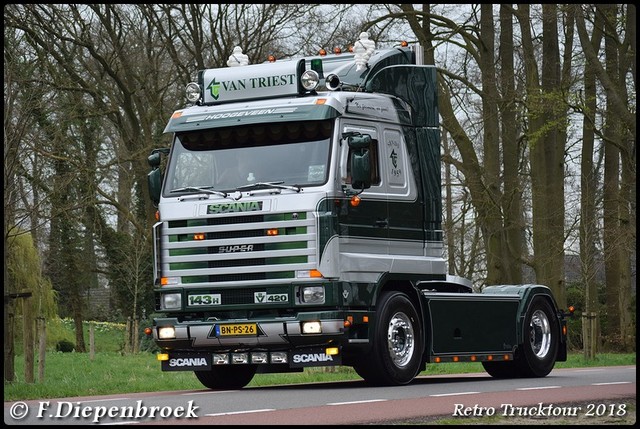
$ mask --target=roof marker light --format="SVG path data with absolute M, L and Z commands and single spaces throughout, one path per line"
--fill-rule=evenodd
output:
M 200 87 L 197 83 L 193 82 L 190 82 L 186 87 L 185 91 L 187 100 L 192 103 L 193 103 L 197 102 L 200 98 L 201 91 Z

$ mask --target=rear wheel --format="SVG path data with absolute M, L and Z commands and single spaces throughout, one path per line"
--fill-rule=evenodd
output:
M 535 297 L 525 317 L 525 327 L 523 342 L 520 346 L 513 361 L 495 362 L 482 362 L 483 366 L 487 373 L 496 378 L 541 377 L 548 375 L 554 367 L 560 340 L 560 333 L 558 324 L 555 320 L 555 313 L 549 301 L 542 297 Z
M 400 385 L 410 383 L 419 372 L 424 344 L 418 314 L 413 304 L 405 294 L 398 292 L 392 292 L 381 295 L 379 302 L 375 325 L 375 333 L 372 339 L 372 351 L 370 355 L 362 356 L 354 365 L 354 369 L 367 383 L 375 385 Z
M 239 389 L 244 387 L 251 381 L 257 370 L 256 365 L 225 365 L 221 366 L 214 366 L 210 371 L 194 371 L 197 378 L 204 386 L 210 389 Z
M 524 344 L 516 362 L 518 365 L 521 377 L 543 377 L 549 374 L 553 368 L 555 364 L 560 338 L 560 332 L 556 317 L 554 310 L 548 300 L 542 297 L 535 297 L 527 313 L 525 321 Z

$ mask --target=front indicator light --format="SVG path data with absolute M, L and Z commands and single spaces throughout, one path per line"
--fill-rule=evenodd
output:
M 331 355 L 331 356 L 340 354 L 339 353 L 339 351 L 338 347 L 329 347 L 331 348 L 326 348 L 325 353 L 327 355 Z
M 161 285 L 164 286 L 173 285 L 177 285 L 179 282 L 179 278 L 175 277 L 162 277 L 161 280 Z
M 160 361 L 165 361 L 169 360 L 169 355 L 165 353 L 161 353 L 157 354 L 157 360 Z

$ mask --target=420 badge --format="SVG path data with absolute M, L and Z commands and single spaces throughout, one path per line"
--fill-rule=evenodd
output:
M 254 303 L 284 303 L 288 302 L 288 293 L 279 293 L 271 294 L 264 292 L 254 292 Z

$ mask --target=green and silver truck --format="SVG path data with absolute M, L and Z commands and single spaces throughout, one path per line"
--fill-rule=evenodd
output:
M 164 131 L 172 135 L 171 147 L 156 149 L 150 155 L 149 192 L 158 209 L 158 221 L 153 227 L 156 317 L 150 332 L 161 351 L 158 355 L 162 371 L 193 371 L 203 385 L 212 389 L 243 388 L 257 373 L 300 372 L 307 367 L 341 365 L 350 366 L 371 385 L 401 385 L 409 383 L 431 362 L 478 361 L 493 377 L 545 377 L 558 361 L 566 360 L 566 314 L 557 305 L 548 287 L 540 285 L 495 285 L 476 292 L 468 279 L 449 275 L 444 254 L 442 223 L 440 138 L 435 67 L 421 64 L 419 53 L 408 47 L 398 47 L 373 52 L 365 67 L 357 66 L 353 54 L 330 54 L 242 66 L 201 70 L 187 89 L 188 107 L 174 112 Z

